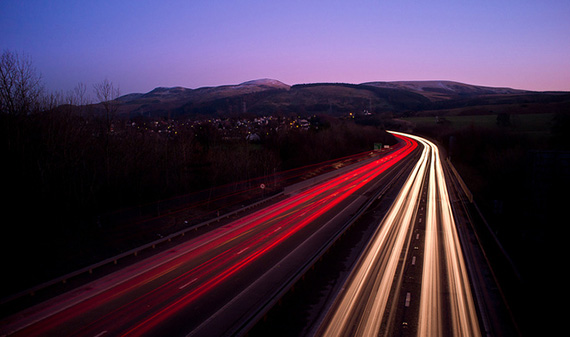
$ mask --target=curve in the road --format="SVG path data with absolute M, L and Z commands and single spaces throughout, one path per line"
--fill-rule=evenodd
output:
M 390 308 L 390 296 L 399 289 L 400 277 L 405 266 L 401 262 L 406 252 L 420 203 L 420 192 L 427 184 L 425 249 L 422 274 L 417 336 L 481 336 L 479 324 L 468 277 L 454 221 L 438 149 L 432 142 L 417 136 L 394 132 L 395 135 L 412 139 L 423 145 L 423 152 L 390 210 L 379 225 L 378 229 L 344 287 L 337 301 L 333 306 L 319 331 L 319 335 L 328 336 L 376 336 L 382 331 L 394 331 L 385 326 L 391 321 L 385 318 L 385 314 Z

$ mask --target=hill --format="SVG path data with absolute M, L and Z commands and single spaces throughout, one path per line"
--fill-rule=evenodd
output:
M 487 95 L 512 95 L 529 93 L 529 91 L 509 88 L 501 88 L 480 86 L 451 81 L 396 81 L 392 82 L 374 82 L 364 83 L 367 85 L 385 88 L 392 88 L 406 90 L 418 93 L 434 101 L 443 100 L 447 100 L 460 97 Z
M 202 117 L 231 117 L 245 114 L 262 115 L 274 114 L 291 115 L 327 114 L 334 116 L 340 116 L 352 113 L 370 112 L 376 114 L 387 113 L 399 116 L 427 112 L 434 114 L 443 115 L 452 110 L 457 114 L 457 110 L 486 106 L 503 106 L 539 103 L 564 102 L 570 101 L 570 93 L 562 92 L 537 92 L 517 89 L 480 86 L 451 81 L 415 81 L 369 82 L 360 84 L 340 83 L 317 83 L 289 85 L 273 79 L 259 79 L 238 84 L 192 89 L 181 87 L 164 88 L 159 87 L 145 94 L 138 93 L 121 96 L 116 101 L 119 105 L 119 114 L 123 116 L 166 117 L 174 118 L 183 116 Z M 487 111 L 484 107 L 478 111 Z

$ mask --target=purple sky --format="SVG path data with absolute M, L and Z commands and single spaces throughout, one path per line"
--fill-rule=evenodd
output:
M 147 92 L 158 86 L 194 88 L 238 83 L 259 78 L 273 78 L 288 84 L 323 82 L 361 83 L 371 81 L 420 80 L 452 80 L 472 84 L 535 90 L 570 90 L 570 0 L 431 1 L 383 0 L 263 1 L 245 0 L 139 1 L 61 1 L 1 0 L 0 5 L 0 49 L 23 53 L 31 57 L 49 91 L 68 91 L 81 81 L 89 88 L 107 78 L 120 87 L 121 93 Z

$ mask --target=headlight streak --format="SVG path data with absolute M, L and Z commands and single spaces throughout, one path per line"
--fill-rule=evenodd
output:
M 417 163 L 366 249 L 345 285 L 344 290 L 322 328 L 322 336 L 377 336 L 381 329 L 382 320 L 386 311 L 391 290 L 395 282 L 398 263 L 406 238 L 410 233 L 419 204 L 419 196 L 424 179 L 428 179 L 427 189 L 425 244 L 417 336 L 481 336 L 478 319 L 450 203 L 438 149 L 433 143 L 419 137 L 402 133 L 392 132 L 393 134 L 413 139 L 425 146 Z M 445 322 L 443 317 L 444 307 L 450 312 L 450 319 Z M 445 323 L 449 323 L 451 327 L 446 330 Z M 444 292 L 449 294 L 447 299 L 443 296 Z
M 434 148 L 434 152 L 436 156 L 436 171 L 438 183 L 440 199 L 440 205 L 442 220 L 441 224 L 444 237 L 446 258 L 449 278 L 450 304 L 452 308 L 453 336 L 480 336 L 479 324 L 474 302 L 470 287 L 468 274 L 453 216 L 445 181 L 443 170 L 439 154 L 435 145 L 429 144 Z
M 441 291 L 440 283 L 438 278 L 441 273 L 440 265 L 439 246 L 439 241 L 437 231 L 437 210 L 435 201 L 437 198 L 436 191 L 435 163 L 433 159 L 430 163 L 430 168 L 428 186 L 428 200 L 431 201 L 426 203 L 426 220 L 424 257 L 420 301 L 420 308 L 418 330 L 418 336 L 442 336 L 442 319 L 440 295 Z M 427 150 L 428 144 L 422 141 Z
M 426 226 L 426 240 L 424 256 L 424 265 L 422 273 L 422 287 L 420 301 L 420 310 L 418 326 L 418 336 L 441 336 L 445 334 L 442 320 L 443 302 L 440 297 L 442 284 L 447 283 L 449 296 L 447 303 L 450 312 L 451 330 L 450 334 L 454 336 L 480 336 L 481 334 L 468 276 L 452 211 L 438 148 L 432 142 L 416 137 L 418 141 L 431 148 L 432 158 L 430 165 L 429 201 Z M 441 233 L 446 272 L 441 274 L 440 264 L 441 258 L 438 251 L 439 243 L 437 233 Z M 444 275 L 448 276 L 446 280 L 438 279 Z
M 378 334 L 392 284 L 405 238 L 416 211 L 414 204 L 418 199 L 421 188 L 421 180 L 425 174 L 428 151 L 424 148 L 418 161 L 379 228 L 347 283 L 342 299 L 336 307 L 327 327 L 323 332 L 323 336 L 373 336 Z

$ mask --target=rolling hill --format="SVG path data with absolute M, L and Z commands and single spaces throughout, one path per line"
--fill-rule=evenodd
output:
M 164 117 L 197 116 L 216 116 L 227 117 L 245 114 L 262 115 L 272 114 L 297 115 L 327 114 L 337 116 L 366 111 L 374 113 L 407 114 L 425 111 L 463 109 L 469 107 L 492 105 L 513 105 L 570 101 L 570 93 L 562 92 L 538 92 L 516 89 L 479 86 L 450 81 L 415 81 L 369 82 L 360 84 L 340 83 L 317 83 L 288 85 L 273 79 L 259 79 L 238 84 L 192 89 L 181 87 L 159 87 L 147 93 L 137 93 L 121 96 L 116 101 L 119 105 L 119 113 L 124 116 Z

